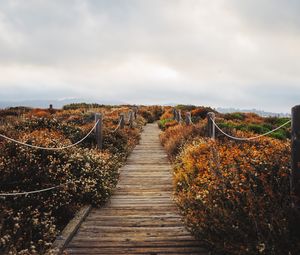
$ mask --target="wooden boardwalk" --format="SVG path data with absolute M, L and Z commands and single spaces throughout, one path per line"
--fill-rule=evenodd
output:
M 168 161 L 167 156 L 159 142 L 159 130 L 156 124 L 148 124 L 145 128 L 140 143 L 134 150 L 128 159 L 127 164 L 122 168 L 119 183 L 115 192 L 111 199 L 104 208 L 98 209 L 93 209 L 81 226 L 76 234 L 68 245 L 65 251 L 69 254 L 145 254 L 152 255 L 175 254 L 208 254 L 193 238 L 185 228 L 178 213 L 176 206 L 172 200 L 172 180 L 171 167 Z

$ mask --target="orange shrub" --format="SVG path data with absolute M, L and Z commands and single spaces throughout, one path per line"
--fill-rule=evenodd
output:
M 208 107 L 197 107 L 197 108 L 191 111 L 191 116 L 196 118 L 205 119 L 207 117 L 207 113 L 210 112 L 215 112 L 212 108 Z
M 29 118 L 33 117 L 42 118 L 49 118 L 51 115 L 49 111 L 48 110 L 40 109 L 34 109 L 32 110 L 25 115 Z
M 257 141 L 237 143 L 233 141 L 225 140 L 221 143 L 201 138 L 196 140 L 184 147 L 176 161 L 174 182 L 177 202 L 189 227 L 196 237 L 205 242 L 211 247 L 226 254 L 299 254 L 300 237 L 296 233 L 292 223 L 296 221 L 292 216 L 290 202 L 289 173 L 290 169 L 289 161 L 290 149 L 290 142 L 283 142 L 269 138 L 264 138 Z
M 173 114 L 173 108 L 171 107 L 164 107 L 164 112 L 160 118 L 161 120 L 168 119 L 172 119 L 174 117 Z
M 184 143 L 198 136 L 204 135 L 205 130 L 204 126 L 204 122 L 203 122 L 196 125 L 192 125 L 188 126 L 184 125 L 179 125 L 173 126 L 167 129 L 166 130 L 165 132 L 161 133 L 160 138 L 161 142 L 166 150 L 168 154 L 171 158 L 176 156 L 176 155 L 180 150 Z

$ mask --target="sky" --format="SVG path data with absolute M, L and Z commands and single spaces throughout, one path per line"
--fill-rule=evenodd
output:
M 0 101 L 54 99 L 58 100 L 78 98 L 94 100 L 101 103 L 101 100 L 141 104 L 161 104 L 178 103 L 202 105 L 216 107 L 233 107 L 247 109 L 254 108 L 277 112 L 289 112 L 291 107 L 300 103 L 300 1 L 295 0 L 120 0 L 4 0 L 0 2 Z

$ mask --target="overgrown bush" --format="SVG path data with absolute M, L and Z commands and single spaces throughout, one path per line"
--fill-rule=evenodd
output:
M 246 121 L 240 122 L 236 122 L 232 120 L 225 121 L 221 119 L 218 120 L 219 126 L 220 127 L 226 132 L 230 134 L 234 135 L 235 131 L 241 130 L 239 131 L 253 132 L 255 136 L 255 134 L 263 134 L 268 132 L 287 122 L 289 120 L 285 118 L 275 118 L 277 119 L 271 122 L 268 118 L 265 119 L 259 122 L 261 123 Z M 283 140 L 290 138 L 290 125 L 289 127 L 288 125 L 276 131 L 269 134 L 268 136 L 278 139 Z
M 56 235 L 74 214 L 75 210 L 82 204 L 89 203 L 98 206 L 104 203 L 108 198 L 117 181 L 118 169 L 120 163 L 117 157 L 105 152 L 101 153 L 92 149 L 71 148 L 67 150 L 55 151 L 34 150 L 8 142 L 1 145 L 0 158 L 0 168 L 1 178 L 0 182 L 1 192 L 36 190 L 61 185 L 61 187 L 50 191 L 28 195 L 1 198 L 1 205 L 0 252 L 5 253 L 33 254 L 34 253 L 43 254 L 51 244 Z M 35 133 L 35 144 L 53 146 L 53 139 L 63 139 L 56 133 L 48 133 L 47 138 L 42 131 Z M 21 139 L 25 142 L 29 142 L 27 134 Z
M 300 237 L 293 225 L 296 221 L 291 210 L 290 201 L 289 175 L 290 167 L 289 162 L 290 144 L 281 142 L 269 138 L 265 138 L 256 142 L 244 143 L 237 143 L 230 141 L 220 143 L 204 139 L 199 139 L 185 147 L 176 161 L 175 174 L 176 199 L 185 217 L 187 223 L 192 232 L 199 238 L 217 250 L 227 254 L 299 254 Z
M 139 139 L 139 135 L 145 120 L 139 115 L 133 129 L 127 128 L 112 132 L 118 122 L 118 114 L 129 109 L 125 107 L 115 108 L 105 107 L 96 109 L 104 114 L 104 139 L 102 152 L 96 150 L 94 131 L 81 143 L 75 147 L 64 150 L 36 150 L 0 139 L 0 193 L 6 193 L 36 190 L 52 187 L 57 188 L 45 192 L 19 196 L 5 197 L 0 197 L 0 254 L 45 254 L 56 236 L 74 215 L 80 206 L 84 204 L 91 204 L 95 206 L 101 206 L 109 197 L 118 179 L 118 169 L 124 161 Z M 74 109 L 66 110 L 58 110 L 50 114 L 46 110 L 34 109 L 26 113 L 25 120 L 19 119 L 8 126 L 0 126 L 0 133 L 32 145 L 39 145 L 43 147 L 61 147 L 77 142 L 87 134 L 94 125 L 94 115 L 74 105 Z
M 169 127 L 174 126 L 178 124 L 176 121 L 171 118 L 167 119 L 162 119 L 158 121 L 158 125 L 161 130 L 165 130 Z
M 216 142 L 204 137 L 206 121 L 202 120 L 198 126 L 175 125 L 169 128 L 164 128 L 167 122 L 162 119 L 160 125 L 164 131 L 159 137 L 174 165 L 174 173 L 175 197 L 188 227 L 195 236 L 206 243 L 215 254 L 251 254 L 279 255 L 283 254 L 292 255 L 300 254 L 300 232 L 298 228 L 300 221 L 299 214 L 291 208 L 289 177 L 290 173 L 290 142 L 286 139 L 290 137 L 290 130 L 289 125 L 269 135 L 274 138 L 266 137 L 247 142 L 228 140 L 224 135 L 217 131 Z M 239 137 L 250 137 L 267 132 L 285 123 L 289 119 L 275 118 L 263 118 L 255 114 L 248 113 L 244 114 L 217 115 L 216 121 L 226 133 Z M 200 119 L 206 117 L 207 112 L 196 108 L 193 115 Z M 172 114 L 169 109 L 167 114 Z
M 191 114 L 193 121 L 197 121 L 202 119 L 206 119 L 207 118 L 207 114 L 210 112 L 212 112 L 216 113 L 216 111 L 209 107 L 205 107 L 201 106 L 203 107 L 198 107 L 195 109 L 191 111 Z
M 161 115 L 163 114 L 163 110 L 161 106 L 140 106 L 138 112 L 145 120 L 147 120 L 148 123 L 152 123 L 160 119 Z
M 204 123 L 198 123 L 200 124 L 187 126 L 183 125 L 178 125 L 168 128 L 165 132 L 161 133 L 160 138 L 160 140 L 168 154 L 171 158 L 175 157 L 180 151 L 183 145 L 187 142 L 198 136 L 203 136 L 205 132 L 205 130 Z

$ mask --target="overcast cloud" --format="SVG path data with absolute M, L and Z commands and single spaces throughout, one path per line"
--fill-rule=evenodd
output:
M 293 105 L 300 104 L 300 2 L 296 0 L 147 0 L 71 0 L 12 0 L 0 2 L 0 101 L 12 100 L 78 98 L 114 100 L 131 103 L 187 103 L 213 106 L 263 109 L 273 111 L 288 112 Z

